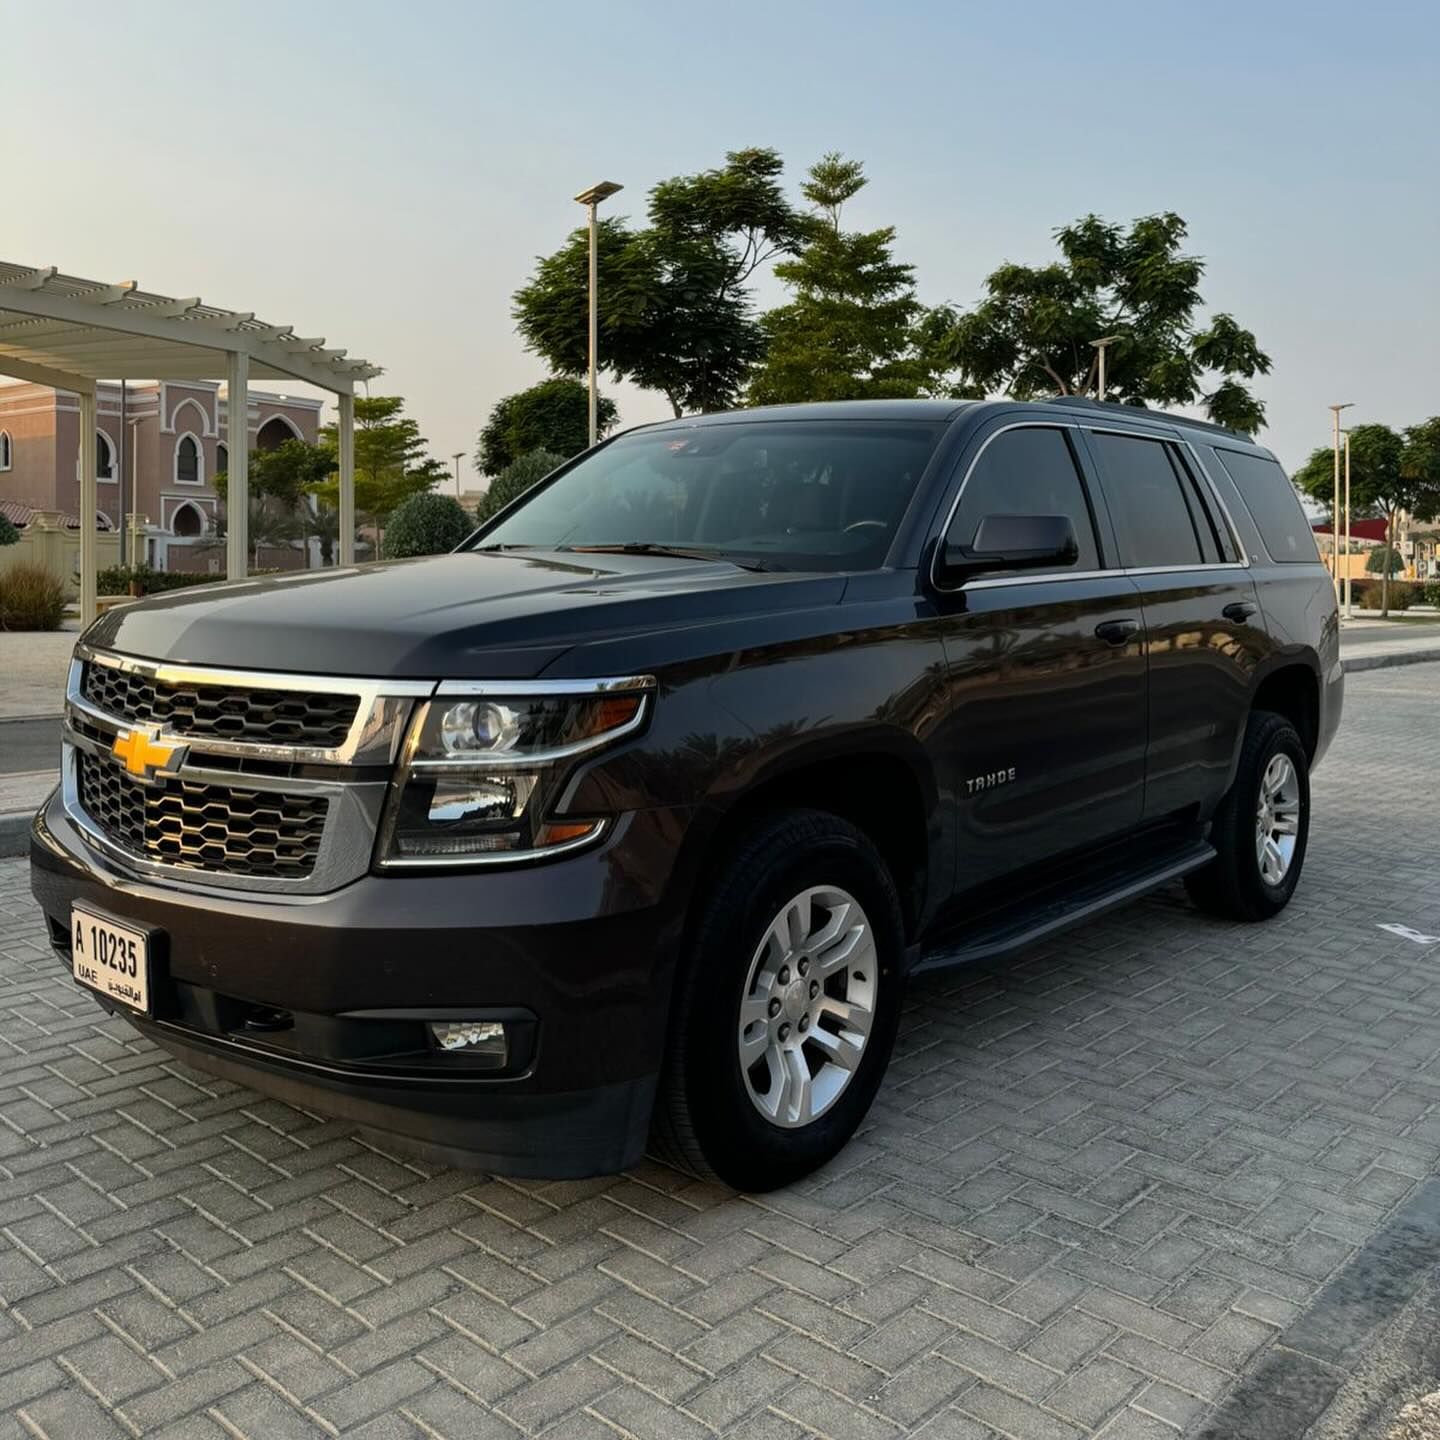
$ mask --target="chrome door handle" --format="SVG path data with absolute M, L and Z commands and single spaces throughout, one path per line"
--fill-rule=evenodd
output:
M 1126 643 L 1140 628 L 1138 621 L 1128 618 L 1102 622 L 1095 627 L 1095 636 L 1108 644 L 1117 646 Z
M 1256 614 L 1258 609 L 1257 605 L 1249 601 L 1236 601 L 1223 607 L 1222 613 L 1225 618 L 1236 623 L 1246 622 Z

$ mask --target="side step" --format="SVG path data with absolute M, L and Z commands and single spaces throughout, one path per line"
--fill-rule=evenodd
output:
M 1121 873 L 1087 877 L 1061 889 L 1051 889 L 951 928 L 922 951 L 911 973 L 916 974 L 1000 957 L 1066 928 L 1099 915 L 1206 865 L 1217 853 L 1208 842 L 1196 839 L 1151 857 L 1139 867 L 1126 867 Z

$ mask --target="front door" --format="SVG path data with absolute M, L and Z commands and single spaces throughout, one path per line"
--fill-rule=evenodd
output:
M 1111 532 L 1103 511 L 1087 493 L 1070 425 L 1007 425 L 989 433 L 968 465 L 947 533 L 968 544 L 986 514 L 1068 515 L 1081 550 L 1075 564 L 1053 573 L 985 576 L 938 595 L 945 655 L 944 748 L 955 764 L 952 781 L 957 817 L 957 893 L 1036 862 L 1085 849 L 1140 823 L 1146 734 L 1146 671 L 1140 597 L 1134 584 L 1115 568 Z

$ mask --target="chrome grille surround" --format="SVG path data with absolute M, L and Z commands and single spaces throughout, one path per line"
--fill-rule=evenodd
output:
M 368 870 L 389 779 L 414 703 L 434 692 L 434 682 L 352 679 L 178 665 L 113 654 L 80 644 L 71 663 L 63 735 L 62 798 L 67 813 L 89 843 L 128 873 L 197 890 L 266 892 L 301 897 L 336 889 Z M 233 698 L 226 714 L 274 717 L 275 707 L 301 697 L 330 727 L 285 741 L 221 734 L 205 720 L 182 729 L 194 713 L 184 706 L 141 719 L 141 709 L 153 694 L 204 696 L 208 690 Z M 115 740 L 138 728 L 179 749 L 173 766 L 142 778 L 127 773 L 111 753 Z M 99 694 L 113 699 L 124 715 L 94 703 Z M 332 720 L 349 712 L 343 733 Z

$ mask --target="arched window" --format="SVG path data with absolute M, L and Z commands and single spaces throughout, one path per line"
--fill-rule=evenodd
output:
M 7 471 L 11 468 L 12 456 L 12 442 L 8 431 L 0 430 L 0 471 Z
M 202 484 L 202 453 L 198 442 L 192 434 L 186 434 L 178 440 L 176 449 L 175 470 L 175 479 L 177 483 L 193 484 Z
M 96 431 L 96 478 L 100 481 L 113 481 L 116 477 L 114 448 L 108 436 L 102 431 Z
M 224 442 L 217 444 L 216 455 L 216 469 L 217 473 L 228 472 L 228 447 Z
M 255 448 L 260 451 L 267 451 L 275 449 L 288 440 L 302 438 L 298 429 L 288 418 L 282 415 L 274 415 L 268 419 L 259 427 L 256 437 Z
M 200 536 L 205 530 L 204 516 L 197 506 L 186 502 L 177 507 L 171 516 L 171 530 L 174 535 L 182 537 Z

